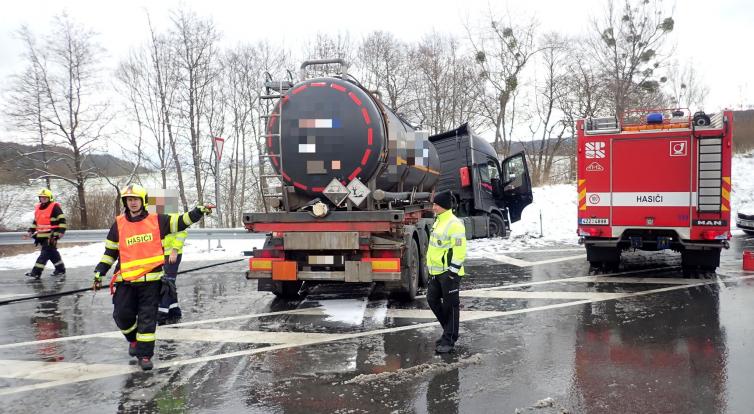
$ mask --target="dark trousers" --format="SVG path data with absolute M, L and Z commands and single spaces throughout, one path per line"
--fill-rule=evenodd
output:
M 428 283 L 427 296 L 427 301 L 432 311 L 443 328 L 443 334 L 440 340 L 441 344 L 454 345 L 459 336 L 460 301 L 459 297 L 460 279 L 461 277 L 450 272 L 445 272 L 439 275 L 431 276 Z
M 157 324 L 157 310 L 160 297 L 161 281 L 152 281 L 148 282 L 126 283 L 118 283 L 113 299 L 114 308 L 113 317 L 116 324 L 128 341 L 137 341 L 136 352 L 137 356 L 153 357 L 154 351 L 154 336 Z
M 48 261 L 52 262 L 56 270 L 60 272 L 65 272 L 65 267 L 61 257 L 56 247 L 49 244 L 48 240 L 42 240 L 39 242 L 40 246 L 40 253 L 31 272 L 36 275 L 41 275 Z
M 178 300 L 176 284 L 177 272 L 183 255 L 178 253 L 176 262 L 174 264 L 170 264 L 168 260 L 169 256 L 165 256 L 165 262 L 163 266 L 165 273 L 163 277 L 163 287 L 161 293 L 161 297 L 158 310 L 158 316 L 159 320 L 163 321 L 169 318 L 182 318 L 182 313 L 178 304 Z

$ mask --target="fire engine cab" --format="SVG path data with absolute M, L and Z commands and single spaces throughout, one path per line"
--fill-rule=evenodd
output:
M 577 121 L 578 148 L 578 240 L 585 245 L 588 260 L 593 267 L 618 268 L 622 251 L 630 249 L 653 250 L 671 249 L 680 252 L 684 273 L 714 271 L 719 265 L 721 248 L 729 248 L 730 230 L 730 206 L 733 115 L 729 110 L 709 116 L 700 111 L 692 115 L 688 109 L 627 111 L 622 117 L 590 118 Z

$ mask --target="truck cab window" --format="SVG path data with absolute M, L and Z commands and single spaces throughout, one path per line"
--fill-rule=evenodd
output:
M 490 174 L 488 166 L 488 164 L 482 164 L 484 165 L 480 165 L 479 169 L 480 179 L 482 183 L 490 183 Z
M 523 177 L 525 170 L 522 157 L 516 157 L 509 159 L 505 166 L 505 172 L 507 175 L 504 179 L 507 183 L 507 187 L 511 188 L 515 188 L 523 185 Z

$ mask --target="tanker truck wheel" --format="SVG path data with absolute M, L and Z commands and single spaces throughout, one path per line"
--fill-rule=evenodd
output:
M 509 234 L 508 227 L 502 217 L 496 214 L 491 214 L 489 218 L 489 233 L 491 238 L 496 238 L 498 237 L 507 238 Z
M 418 290 L 418 285 L 420 276 L 419 271 L 420 262 L 418 249 L 416 241 L 412 238 L 408 245 L 405 256 L 402 261 L 401 274 L 401 281 L 390 291 L 396 298 L 402 301 L 414 301 Z

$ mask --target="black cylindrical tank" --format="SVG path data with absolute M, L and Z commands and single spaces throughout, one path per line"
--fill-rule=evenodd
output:
M 287 184 L 294 186 L 297 192 L 318 196 L 334 177 L 346 184 L 357 177 L 364 183 L 376 177 L 376 188 L 388 191 L 431 191 L 439 176 L 439 159 L 436 151 L 425 132 L 416 130 L 379 102 L 358 84 L 344 79 L 327 77 L 307 80 L 293 86 L 280 101 L 274 112 L 279 114 L 282 103 L 282 132 L 280 138 L 282 145 L 282 169 L 278 158 L 271 158 L 274 167 L 284 178 Z M 278 131 L 278 118 L 273 115 L 268 122 L 267 150 L 271 154 L 278 154 L 279 150 L 276 135 Z

